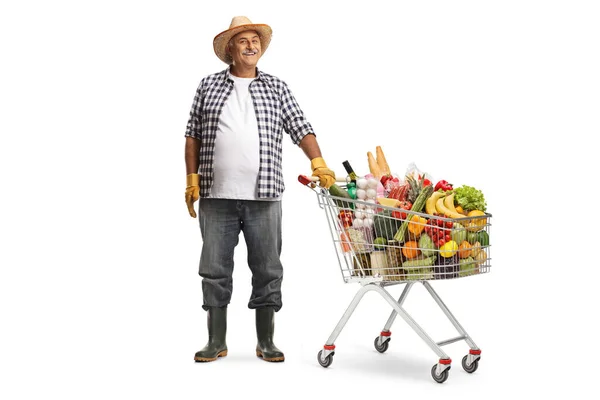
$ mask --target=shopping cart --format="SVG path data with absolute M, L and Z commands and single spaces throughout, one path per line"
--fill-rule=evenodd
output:
M 470 348 L 469 353 L 462 358 L 462 367 L 467 373 L 474 373 L 477 369 L 482 352 L 431 286 L 429 280 L 462 278 L 489 272 L 491 267 L 489 237 L 491 214 L 454 219 L 384 206 L 373 201 L 332 196 L 329 191 L 315 185 L 316 178 L 300 175 L 298 180 L 316 193 L 320 208 L 324 209 L 344 281 L 361 283 L 361 287 L 326 342 L 323 349 L 318 354 L 318 363 L 326 368 L 332 364 L 335 351 L 334 343 L 365 294 L 370 291 L 379 293 L 393 309 L 380 334 L 375 338 L 374 347 L 381 354 L 387 350 L 391 339 L 391 327 L 398 315 L 413 329 L 438 356 L 440 360 L 431 368 L 431 374 L 436 383 L 446 382 L 451 365 L 451 358 L 442 350 L 442 346 L 464 340 Z M 402 307 L 412 287 L 417 282 L 421 282 L 458 332 L 459 336 L 437 342 L 430 337 Z M 430 238 L 440 236 L 461 245 L 458 249 L 432 245 Z M 397 301 L 385 287 L 404 283 L 404 288 Z M 346 182 L 345 178 L 338 178 L 337 182 Z M 363 220 L 360 224 L 353 221 L 357 218 Z

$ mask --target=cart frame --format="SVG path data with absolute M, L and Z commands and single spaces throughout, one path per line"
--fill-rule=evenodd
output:
M 374 345 L 376 350 L 381 353 L 387 351 L 391 337 L 391 328 L 398 315 L 404 320 L 431 349 L 438 356 L 439 360 L 431 369 L 431 375 L 436 382 L 441 383 L 446 382 L 451 367 L 452 359 L 442 350 L 442 346 L 464 340 L 470 349 L 468 354 L 462 358 L 462 368 L 469 373 L 476 372 L 481 356 L 481 350 L 458 321 L 428 281 L 428 279 L 421 279 L 397 281 L 387 280 L 383 277 L 369 276 L 363 273 L 359 276 L 344 276 L 344 281 L 349 282 L 359 282 L 361 286 L 327 340 L 322 350 L 318 352 L 317 359 L 320 365 L 326 368 L 332 364 L 335 351 L 335 342 L 366 293 L 372 291 L 377 293 L 392 307 L 392 311 L 380 334 L 375 338 Z M 402 306 L 416 282 L 420 282 L 425 288 L 446 316 L 458 333 L 458 336 L 435 342 L 411 316 Z M 341 230 L 340 223 L 332 214 L 331 210 L 337 210 L 335 203 L 336 199 L 347 201 L 349 200 L 331 196 L 326 189 L 316 187 L 310 178 L 300 176 L 299 181 L 312 189 L 317 195 L 320 208 L 325 210 L 335 247 L 337 231 Z M 405 284 L 403 291 L 397 300 L 386 290 L 386 286 L 396 285 Z M 339 251 L 336 246 L 336 252 L 343 276 L 344 270 Z M 485 273 L 489 270 L 489 264 L 486 263 Z M 486 214 L 486 218 L 492 217 L 490 214 Z

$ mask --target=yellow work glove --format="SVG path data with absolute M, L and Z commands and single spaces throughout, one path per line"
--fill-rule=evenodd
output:
M 199 175 L 193 173 L 186 176 L 186 183 L 185 200 L 187 204 L 188 210 L 191 217 L 195 218 L 197 217 L 196 213 L 194 209 L 194 202 L 198 200 L 200 191 L 199 182 Z
M 312 175 L 318 177 L 320 186 L 329 189 L 330 186 L 335 183 L 335 174 L 332 170 L 328 169 L 327 165 L 322 157 L 318 157 L 311 160 Z

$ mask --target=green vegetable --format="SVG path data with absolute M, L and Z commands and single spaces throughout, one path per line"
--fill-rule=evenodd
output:
M 468 232 L 466 236 L 466 240 L 471 244 L 473 244 L 478 241 L 477 236 L 477 232 Z
M 459 262 L 459 269 L 460 267 L 459 277 L 461 277 L 471 275 L 477 273 L 477 265 L 475 261 L 472 257 L 467 257 L 469 258 L 461 259 Z
M 377 237 L 373 242 L 375 249 L 381 250 L 384 249 L 387 244 L 387 239 L 383 237 Z
M 426 258 L 414 259 L 402 262 L 402 268 L 405 269 L 419 269 L 424 267 L 433 266 L 437 258 L 437 256 L 431 256 Z
M 464 185 L 460 187 L 455 189 L 454 188 L 455 195 L 454 199 L 456 203 L 462 207 L 466 211 L 470 211 L 475 210 L 486 211 L 486 202 L 483 193 L 479 190 L 470 186 Z
M 433 185 L 428 185 L 423 187 L 412 206 L 411 211 L 417 212 L 421 212 L 425 206 L 427 199 L 432 195 L 433 191 Z M 408 216 L 394 235 L 394 239 L 401 243 L 404 242 L 404 237 L 410 221 L 412 217 Z
M 476 233 L 477 237 L 477 241 L 482 245 L 480 246 L 486 247 L 484 246 L 489 246 L 489 236 L 487 232 L 483 230 Z
M 373 224 L 375 232 L 375 237 L 382 237 L 388 240 L 393 240 L 394 234 L 399 228 L 402 221 L 392 217 L 392 210 L 384 210 L 381 212 L 376 214 L 373 219 Z
M 419 239 L 418 245 L 423 255 L 428 257 L 434 255 L 436 252 L 436 248 L 432 240 L 426 233 L 422 233 Z
M 335 184 L 334 184 L 329 188 L 329 192 L 331 196 L 337 197 L 346 198 L 351 201 L 351 198 L 349 194 L 344 189 L 339 186 Z M 353 204 L 352 202 L 352 207 L 350 207 L 350 203 L 348 201 L 344 201 L 340 199 L 333 199 L 333 200 L 338 207 L 345 208 L 353 208 Z
M 430 280 L 434 278 L 433 269 L 431 268 L 419 268 L 421 269 L 416 269 L 408 271 L 405 272 L 407 272 L 406 279 L 409 280 Z
M 451 233 L 451 240 L 455 241 L 456 243 L 460 245 L 464 240 L 467 240 L 467 232 L 465 228 L 462 225 L 458 223 L 454 223 L 453 226 Z

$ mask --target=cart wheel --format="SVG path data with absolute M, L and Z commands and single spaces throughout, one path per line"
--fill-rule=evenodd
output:
M 431 374 L 433 378 L 436 382 L 441 383 L 445 382 L 448 378 L 448 375 L 450 368 L 448 368 L 445 370 L 439 375 L 436 374 L 437 364 L 434 364 L 434 365 L 431 370 Z
M 334 353 L 333 352 L 328 355 L 325 359 L 325 361 L 322 361 L 321 357 L 323 350 L 320 350 L 318 354 L 318 361 L 321 366 L 325 368 L 329 367 L 333 361 L 333 357 Z
M 375 348 L 378 352 L 383 353 L 388 350 L 389 344 L 389 340 L 386 341 L 381 345 L 378 344 L 379 338 L 380 337 L 376 337 L 374 343 Z
M 468 356 L 466 355 L 465 355 L 462 360 L 462 365 L 464 370 L 469 373 L 472 373 L 476 371 L 478 367 L 478 363 L 479 359 L 475 360 L 470 366 L 467 366 L 467 360 Z

